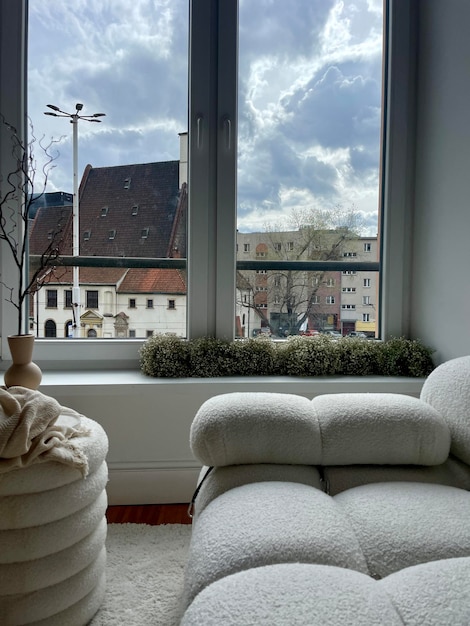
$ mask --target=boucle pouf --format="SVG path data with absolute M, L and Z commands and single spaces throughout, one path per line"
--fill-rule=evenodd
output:
M 91 419 L 81 416 L 82 424 L 90 433 L 76 438 L 73 442 L 87 455 L 89 474 L 84 478 L 79 470 L 58 462 L 35 463 L 0 475 L 0 608 L 1 626 L 35 625 L 40 626 L 86 626 L 101 604 L 105 593 L 106 537 L 106 485 L 108 478 L 106 459 L 108 448 L 108 439 L 102 427 Z

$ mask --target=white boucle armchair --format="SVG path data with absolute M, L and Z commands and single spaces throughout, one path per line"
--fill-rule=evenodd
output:
M 310 399 L 289 394 L 239 393 L 216 396 L 203 404 L 192 423 L 190 438 L 193 453 L 203 466 L 194 504 L 193 532 L 185 576 L 182 625 L 260 626 L 406 624 L 412 626 L 470 625 L 470 356 L 455 359 L 437 367 L 426 380 L 419 399 L 397 394 L 327 394 Z

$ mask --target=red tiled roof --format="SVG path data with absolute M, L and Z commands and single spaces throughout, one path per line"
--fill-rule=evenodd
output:
M 165 269 L 142 269 L 129 269 L 123 281 L 118 289 L 118 293 L 153 293 L 186 294 L 186 286 L 183 275 L 179 270 Z

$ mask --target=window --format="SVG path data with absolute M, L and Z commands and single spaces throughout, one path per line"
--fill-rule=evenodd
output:
M 335 297 L 333 296 L 326 296 L 326 304 L 335 304 Z
M 134 298 L 129 298 L 129 302 L 128 307 L 131 308 L 135 309 L 136 307 L 136 299 Z
M 106 217 L 108 214 L 108 207 L 106 206 L 101 208 L 101 217 Z
M 124 181 L 124 189 L 130 189 L 131 183 L 131 178 L 126 178 Z
M 86 307 L 90 309 L 98 309 L 98 303 L 99 305 L 98 298 L 98 291 L 96 290 L 87 290 L 86 293 Z
M 342 292 L 345 293 L 354 293 L 356 292 L 356 288 L 354 287 L 342 287 Z
M 363 287 L 366 288 L 370 288 L 371 286 L 371 279 L 369 278 L 364 278 L 363 281 Z
M 346 276 L 353 276 L 357 275 L 357 271 L 356 271 L 344 270 L 346 271 L 342 271 L 342 274 Z
M 134 329 L 130 329 L 129 332 L 129 337 L 131 338 L 135 338 L 136 336 L 136 331 Z
M 154 300 L 152 299 L 147 299 L 146 304 L 146 308 L 149 309 L 153 309 L 154 307 Z
M 177 309 L 176 308 L 176 301 L 173 299 L 169 299 L 168 302 L 168 309 L 173 310 Z
M 371 304 L 371 300 L 370 296 L 363 296 L 362 301 L 363 305 L 369 305 Z
M 267 274 L 267 270 L 256 270 L 256 274 L 262 275 L 266 275 Z
M 363 313 L 362 316 L 362 321 L 365 322 L 370 322 L 370 314 L 368 313 Z
M 136 216 L 138 214 L 139 206 L 137 205 L 133 205 L 131 213 L 132 216 Z
M 147 227 L 143 229 L 142 228 L 141 234 L 141 238 L 144 239 L 148 238 L 149 232 L 149 228 Z
M 191 203 L 192 203 L 193 219 L 192 227 L 189 237 L 192 238 L 190 249 L 194 255 L 191 259 L 190 266 L 187 270 L 192 277 L 197 277 L 196 283 L 193 280 L 191 288 L 194 294 L 208 294 L 207 297 L 199 298 L 197 302 L 204 300 L 204 306 L 200 307 L 196 310 L 191 309 L 191 291 L 188 295 L 187 305 L 192 322 L 190 326 L 191 331 L 195 336 L 202 335 L 227 336 L 226 330 L 234 325 L 233 314 L 230 312 L 233 305 L 233 299 L 229 307 L 228 301 L 231 293 L 235 292 L 234 285 L 235 279 L 230 276 L 231 269 L 234 264 L 234 251 L 235 243 L 230 243 L 232 238 L 234 241 L 233 214 L 224 216 L 225 210 L 233 204 L 236 196 L 234 186 L 226 185 L 227 177 L 230 182 L 230 174 L 225 169 L 225 164 L 220 168 L 205 168 L 208 162 L 202 163 L 206 157 L 205 155 L 196 155 L 190 154 L 191 162 L 195 184 L 190 181 L 189 192 L 192 196 Z M 309 121 L 305 126 L 309 126 L 312 119 L 312 125 L 322 126 L 321 130 L 323 131 L 325 124 L 324 120 L 320 119 L 316 122 L 313 115 L 309 116 L 308 112 L 312 110 L 310 103 L 302 110 L 303 102 L 301 97 L 302 91 L 297 91 L 289 92 L 290 85 L 287 81 L 290 65 L 281 68 L 272 66 L 270 69 L 262 68 L 264 74 L 261 76 L 254 74 L 255 67 L 246 63 L 250 60 L 250 54 L 254 54 L 254 50 L 247 47 L 250 42 L 250 36 L 246 37 L 245 25 L 250 24 L 248 17 L 255 23 L 253 14 L 248 13 L 248 8 L 251 4 L 250 12 L 257 12 L 257 8 L 256 3 L 240 3 L 240 24 L 241 22 L 240 35 L 241 61 L 240 65 L 241 71 L 245 68 L 247 69 L 247 74 L 241 76 L 240 89 L 241 94 L 246 93 L 245 87 L 250 86 L 250 74 L 254 82 L 253 85 L 257 85 L 256 80 L 260 80 L 259 84 L 271 85 L 270 84 L 277 73 L 285 77 L 286 84 L 282 86 L 282 92 L 287 94 L 291 92 L 291 97 L 286 99 L 286 104 L 284 107 L 284 101 L 278 98 L 271 102 L 268 98 L 269 94 L 267 89 L 263 92 L 250 91 L 256 98 L 253 103 L 254 107 L 254 113 L 252 118 L 250 118 L 250 123 L 255 123 L 256 120 L 265 120 L 269 119 L 263 113 L 270 111 L 278 111 L 278 106 L 283 113 L 292 112 L 291 118 L 295 116 L 295 109 L 298 105 L 299 110 L 299 114 L 303 115 L 303 119 Z M 348 153 L 349 146 L 336 146 L 327 151 L 328 158 L 322 159 L 325 153 L 323 152 L 321 143 L 316 144 L 312 143 L 308 144 L 305 141 L 305 149 L 302 150 L 302 154 L 305 160 L 304 177 L 305 180 L 309 179 L 309 184 L 304 187 L 300 187 L 296 190 L 299 196 L 304 192 L 309 196 L 311 183 L 315 178 L 318 172 L 308 169 L 318 162 L 319 168 L 327 169 L 332 181 L 335 175 L 335 171 L 331 164 L 337 156 L 336 151 L 340 154 Z M 266 163 L 268 158 L 271 154 L 271 146 L 266 146 L 266 152 L 259 150 L 255 152 L 256 158 L 246 158 L 246 144 L 243 143 L 247 136 L 246 128 L 243 125 L 243 121 L 246 117 L 243 112 L 237 121 L 234 117 L 232 121 L 232 126 L 234 130 L 234 140 L 236 140 L 238 131 L 240 150 L 238 158 L 241 171 L 245 178 L 240 178 L 240 188 L 246 186 L 248 166 L 252 165 L 252 181 L 247 180 L 253 187 L 260 188 L 265 185 L 265 181 L 260 177 L 255 175 L 255 165 L 257 166 L 261 163 Z M 204 0 L 199 3 L 193 3 L 193 10 L 196 15 L 193 15 L 195 36 L 192 41 L 195 49 L 192 54 L 194 63 L 196 68 L 195 73 L 192 78 L 192 84 L 199 87 L 200 83 L 210 82 L 213 85 L 217 85 L 217 81 L 213 81 L 214 76 L 211 72 L 211 68 L 206 68 L 203 60 L 197 56 L 201 46 L 200 42 L 212 41 L 213 40 L 217 41 L 217 33 L 213 31 L 210 24 L 204 24 L 200 34 L 197 33 L 200 25 L 198 13 L 198 5 L 202 5 L 205 8 L 210 5 Z M 319 83 L 324 79 L 332 80 L 328 85 L 330 90 L 334 90 L 335 87 L 340 84 L 345 86 L 349 84 L 347 75 L 341 73 L 344 71 L 341 63 L 335 63 L 335 58 L 331 58 L 324 66 L 319 61 L 315 66 L 318 73 L 316 77 Z M 284 184 L 285 180 L 281 180 L 279 186 L 279 194 L 270 196 L 271 201 L 271 205 L 264 200 L 259 202 L 260 214 L 264 214 L 263 220 L 268 223 L 275 223 L 271 219 L 269 212 L 270 206 L 277 203 L 279 198 L 279 204 L 288 207 L 293 205 L 291 190 L 285 188 Z M 332 21 L 334 16 L 338 16 L 339 23 L 346 28 L 348 24 L 348 19 L 353 20 L 353 12 L 348 8 L 348 3 L 344 2 L 344 9 L 335 3 L 334 6 L 336 13 L 330 12 L 330 5 L 325 4 L 324 15 L 324 21 L 318 21 L 318 25 L 317 29 L 319 33 L 327 23 L 328 14 Z M 191 94 L 192 117 L 190 117 L 190 124 L 192 125 L 189 130 L 194 138 L 195 124 L 195 113 L 199 110 L 198 105 L 198 94 Z M 230 83 L 230 71 L 227 71 L 226 59 L 221 58 L 219 64 L 219 58 L 213 63 L 214 67 L 219 67 L 221 75 Z M 285 3 L 279 2 L 273 4 L 273 18 L 277 27 L 284 26 L 281 19 L 281 14 L 276 12 L 280 11 Z M 232 15 L 236 13 L 231 1 L 221 2 L 214 0 L 213 4 L 224 14 L 225 11 L 234 11 Z M 220 198 L 220 208 L 214 203 L 207 202 L 200 188 L 204 186 L 209 189 L 209 195 Z M 132 187 L 128 195 L 127 213 L 132 205 L 133 199 L 133 195 L 137 186 L 137 179 L 133 175 Z M 302 53 L 306 53 L 315 48 L 316 41 L 311 41 L 309 48 L 300 48 L 295 58 L 291 59 L 287 56 L 286 61 L 297 60 Z M 123 173 L 118 180 L 119 187 L 125 187 L 130 188 L 130 177 L 128 177 L 128 186 L 123 181 L 131 170 L 123 170 Z M 120 232 L 120 238 L 113 243 L 114 253 L 116 256 L 120 256 L 121 234 L 124 236 L 124 231 Z M 253 232 L 259 232 L 263 230 L 263 223 L 260 216 L 257 222 L 252 224 L 251 228 Z M 303 83 L 306 87 L 313 84 L 318 84 L 313 82 L 314 76 L 305 75 L 297 78 L 302 78 Z M 230 27 L 227 34 L 227 41 L 229 48 L 231 40 L 235 46 L 236 36 L 236 32 L 232 32 L 232 28 Z M 275 49 L 274 44 L 280 43 L 267 37 L 265 38 L 260 38 L 259 45 L 267 43 L 271 43 L 273 51 Z M 214 89 L 214 93 L 218 93 L 229 98 L 231 86 L 228 91 L 222 88 Z M 257 133 L 253 138 L 259 148 L 264 147 L 259 138 L 262 139 L 262 135 L 258 133 L 259 129 L 256 129 Z M 291 171 L 296 169 L 297 165 L 297 157 L 295 161 L 285 164 L 285 169 Z M 277 139 L 275 132 L 278 129 L 269 127 L 265 135 Z M 216 171 L 220 177 L 220 185 L 219 187 L 217 181 L 210 178 L 210 171 Z M 110 245 L 106 238 L 108 227 L 99 235 L 106 245 Z M 210 119 L 208 125 L 210 129 L 216 129 L 221 125 L 214 123 L 214 119 Z M 372 80 L 368 82 L 369 88 L 373 83 L 375 91 L 380 84 L 380 80 Z M 223 105 L 215 106 L 213 101 L 210 99 L 210 110 L 214 109 L 216 111 L 224 107 Z M 209 138 L 205 135 L 203 140 L 210 139 L 210 145 L 215 146 L 217 142 L 212 140 L 216 139 L 211 135 Z M 297 241 L 293 236 L 289 236 L 293 247 L 298 250 Z M 380 118 L 379 108 L 371 108 L 366 110 L 374 110 L 374 117 Z M 369 163 L 368 158 L 368 151 L 364 154 L 361 153 L 361 158 L 365 163 Z M 211 229 L 215 230 L 215 224 L 220 231 L 211 239 Z M 215 311 L 216 303 L 223 309 L 215 315 L 211 314 Z M 330 42 L 332 48 L 328 48 L 328 53 L 336 51 L 334 42 Z M 319 251 L 321 247 L 320 243 L 312 245 L 312 249 Z M 281 47 L 279 58 L 283 58 L 285 52 L 290 54 L 289 50 L 283 51 Z M 312 258 L 312 263 L 322 259 L 320 253 L 319 253 L 316 258 Z M 364 27 L 363 30 L 369 32 L 375 29 L 376 21 L 371 29 Z M 295 129 L 289 119 L 289 131 L 293 132 Z M 219 277 L 216 285 L 212 278 L 216 275 L 216 270 Z M 103 136 L 100 139 L 100 149 L 104 151 L 103 140 Z M 233 165 L 237 166 L 237 155 L 233 155 Z M 276 162 L 276 167 L 272 169 L 276 173 L 283 170 L 276 168 L 280 164 Z M 221 21 L 221 23 L 235 24 L 235 20 L 228 20 L 225 22 Z M 61 127 L 57 127 L 55 135 L 61 135 Z M 247 205 L 240 201 L 240 205 L 244 212 Z M 217 156 L 216 154 L 211 164 L 217 164 Z M 177 102 L 172 93 L 171 101 L 177 105 Z M 303 135 L 297 135 L 297 142 L 304 138 Z M 99 39 L 101 33 L 98 31 L 93 35 Z M 328 103 L 322 101 L 322 105 L 328 110 Z M 372 21 L 373 15 L 368 13 L 366 17 Z M 309 67 L 309 60 L 306 55 L 306 60 L 305 67 Z M 142 327 L 138 332 L 141 337 L 144 331 Z M 93 129 L 97 127 L 100 128 L 100 124 L 92 124 Z M 142 203 L 142 209 L 141 214 L 145 214 L 145 208 Z M 180 29 L 179 38 L 184 39 L 182 32 Z M 309 94 L 307 89 L 303 93 L 307 98 Z M 210 226 L 204 231 L 202 224 Z M 263 54 L 267 54 L 272 51 L 268 48 Z M 201 227 L 197 229 L 198 219 L 201 223 Z M 379 65 L 376 57 L 373 65 Z M 355 156 L 359 159 L 357 152 L 351 151 Z M 343 164 L 346 172 L 349 165 Z M 113 313 L 117 313 L 120 309 L 113 309 Z M 212 159 L 212 155 L 207 155 L 207 159 Z M 141 216 L 139 214 L 138 220 L 131 220 L 137 223 Z M 225 226 L 226 221 L 233 226 Z M 83 162 L 93 163 L 92 159 Z M 323 301 L 324 293 L 321 293 L 321 300 Z M 253 244 L 254 246 L 257 239 L 253 238 Z M 291 10 L 295 15 L 295 6 Z M 309 16 L 305 16 L 305 21 L 309 20 Z M 36 101 L 34 98 L 30 98 L 30 102 Z M 200 185 L 196 179 L 200 176 Z M 101 226 L 108 226 L 109 222 L 107 222 Z M 202 100 L 208 95 L 204 93 Z M 365 77 L 364 81 L 367 82 L 369 79 Z M 305 132 L 311 131 L 306 127 Z M 95 229 L 94 239 L 97 238 Z M 281 43 L 285 39 L 280 37 Z M 246 202 L 246 195 L 242 200 Z M 227 281 L 224 280 L 226 275 L 228 276 Z M 347 188 L 348 181 L 344 183 Z M 214 191 L 220 192 L 218 196 Z M 322 41 L 325 45 L 329 42 Z M 32 6 L 35 0 L 31 0 Z M 332 24 L 330 20 L 329 24 L 330 28 Z M 334 125 L 334 119 L 330 123 Z M 236 166 L 232 169 L 236 172 Z M 356 192 L 356 186 L 354 186 L 354 192 Z M 115 213 L 113 204 L 113 211 L 111 214 Z M 205 207 L 207 207 L 207 213 L 205 213 Z M 240 232 L 248 232 L 241 229 Z M 354 40 L 356 45 L 361 46 Z M 137 234 L 136 241 L 139 243 Z M 302 41 L 298 39 L 299 45 Z M 346 67 L 347 63 L 345 60 L 344 64 Z M 370 177 L 374 179 L 375 174 Z M 214 49 L 211 49 L 212 56 Z M 172 128 L 175 128 L 172 121 Z M 228 213 L 233 209 L 229 208 Z M 204 219 L 200 220 L 203 214 Z M 253 272 L 254 267 L 249 271 Z M 169 2 L 169 7 L 173 4 Z M 227 257 L 226 262 L 223 257 Z M 346 13 L 347 9 L 351 12 Z M 295 67 L 294 62 L 291 66 Z M 181 83 L 184 81 L 175 81 Z M 263 104 L 264 99 L 267 102 Z M 239 218 L 242 218 L 241 212 Z M 284 243 L 287 240 L 283 238 Z M 355 19 L 359 20 L 359 16 Z M 337 76 L 336 72 L 340 72 Z M 194 149 L 190 147 L 190 151 Z M 282 194 L 286 191 L 286 195 Z M 360 241 L 357 245 L 361 245 Z M 209 267 L 209 271 L 205 270 Z M 270 89 L 274 87 L 273 84 Z
M 356 305 L 354 304 L 342 304 L 341 307 L 344 310 L 354 310 L 356 309 Z
M 277 252 L 281 252 L 282 250 L 282 244 L 279 242 L 275 242 L 273 245 L 274 250 Z
M 286 247 L 287 249 L 287 251 L 293 251 L 294 249 L 294 242 L 290 241 L 292 242 L 288 242 Z
M 343 255 L 343 257 L 356 257 L 357 255 L 357 253 L 355 252 L 344 252 Z
M 146 330 L 146 337 L 149 338 L 153 336 L 154 332 L 151 330 Z
M 85 230 L 83 236 L 84 241 L 89 241 L 91 237 L 91 231 L 89 230 Z
M 325 285 L 329 287 L 331 287 L 335 286 L 335 282 L 336 282 L 334 278 L 327 278 L 324 282 Z
M 318 304 L 320 303 L 320 299 L 318 295 L 313 295 L 311 299 L 312 304 Z
M 53 230 L 49 230 L 47 236 L 48 240 L 52 240 L 54 232 Z
M 45 323 L 44 327 L 45 325 L 44 331 L 45 337 L 49 337 L 49 338 L 58 336 L 57 335 L 57 330 L 56 323 L 52 320 L 48 319 Z
M 68 289 L 66 290 L 64 290 L 64 308 L 72 308 L 72 290 Z
M 49 308 L 57 308 L 57 290 L 55 289 L 46 289 L 46 307 Z
M 267 253 L 264 251 L 260 251 L 258 252 L 257 250 L 256 255 L 256 257 L 259 258 L 263 258 L 267 256 Z
M 250 252 L 250 245 L 249 243 L 245 243 L 243 246 L 244 253 L 245 252 Z
M 116 235 L 116 231 L 117 230 L 113 229 L 109 231 L 108 235 L 108 239 L 110 240 L 114 240 Z
M 371 243 L 364 243 L 364 244 L 363 248 L 364 252 L 371 252 Z

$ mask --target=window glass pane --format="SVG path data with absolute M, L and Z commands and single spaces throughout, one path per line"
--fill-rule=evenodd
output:
M 303 0 L 259 2 L 240 0 L 239 72 L 237 260 L 339 261 L 349 263 L 378 261 L 382 77 L 383 6 L 381 0 Z M 344 334 L 357 330 L 373 335 L 377 332 L 378 273 L 358 269 L 333 272 L 293 271 L 269 269 L 262 279 L 255 271 L 244 270 L 237 273 L 237 335 L 250 336 L 257 329 L 268 325 L 273 334 L 297 334 L 306 330 L 336 330 Z M 363 299 L 363 289 L 369 286 L 370 304 Z M 250 317 L 250 328 L 240 323 Z
M 37 269 L 40 256 L 48 246 L 70 256 L 77 248 L 80 257 L 110 257 L 120 260 L 116 267 L 81 267 L 74 273 L 71 267 L 50 268 L 39 276 L 45 285 L 30 302 L 32 330 L 39 336 L 69 337 L 71 310 L 77 311 L 80 338 L 143 338 L 164 331 L 186 336 L 186 273 L 184 261 L 177 268 L 124 266 L 121 259 L 186 259 L 187 171 L 188 0 L 145 0 L 101 2 L 86 0 L 81 2 L 29 0 L 28 104 L 36 169 L 34 195 L 43 191 L 42 168 L 47 170 L 46 194 L 34 201 L 30 240 L 30 277 Z M 74 170 L 80 185 L 79 221 L 73 219 Z M 58 290 L 57 311 L 46 311 L 46 287 Z M 62 112 L 83 117 L 74 126 Z M 78 148 L 78 163 L 74 169 L 73 144 Z M 174 299 L 176 311 L 169 311 L 168 298 Z

